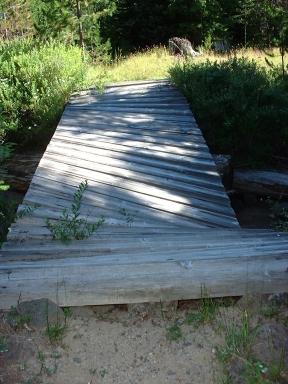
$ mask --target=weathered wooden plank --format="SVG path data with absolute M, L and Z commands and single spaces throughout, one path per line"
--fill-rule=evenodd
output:
M 96 107 L 100 102 L 102 106 L 103 105 L 113 106 L 116 105 L 127 105 L 133 108 L 134 106 L 138 107 L 143 106 L 157 108 L 168 108 L 172 105 L 174 109 L 178 108 L 182 109 L 187 108 L 188 104 L 187 100 L 184 96 L 180 97 L 158 97 L 148 98 L 142 97 L 137 99 L 134 97 L 113 97 L 109 96 L 105 98 L 105 96 L 98 95 L 98 96 L 87 95 L 86 97 L 78 98 L 79 99 L 69 101 L 68 105 L 74 106 L 76 107 L 84 105 L 91 107 L 95 105 Z
M 73 158 L 65 162 L 58 154 L 57 161 L 52 163 L 47 157 L 41 163 L 38 169 L 35 173 L 36 176 L 42 176 L 52 181 L 55 178 L 50 176 L 51 170 L 55 169 L 55 173 L 63 175 L 72 174 L 79 179 L 82 174 L 83 179 L 90 180 L 90 189 L 92 192 L 95 188 L 105 189 L 105 185 L 107 185 L 127 191 L 133 191 L 166 199 L 173 201 L 177 201 L 187 205 L 205 205 L 205 201 L 209 202 L 228 203 L 226 194 L 224 188 L 220 189 L 207 186 L 200 183 L 194 182 L 192 176 L 190 184 L 186 184 L 169 179 L 150 175 L 146 173 L 142 173 L 134 172 L 129 169 L 123 169 L 102 164 L 99 170 L 95 170 L 95 166 L 92 162 Z M 96 182 L 92 188 L 92 180 Z M 214 210 L 211 204 L 210 206 L 211 210 Z M 231 207 L 229 212 L 233 213 Z M 58 175 L 56 180 L 60 180 Z
M 189 113 L 187 114 L 176 114 L 167 115 L 159 113 L 155 114 L 149 113 L 149 111 L 145 112 L 135 112 L 137 111 L 129 112 L 120 112 L 122 111 L 116 113 L 112 111 L 105 111 L 105 118 L 103 118 L 103 111 L 99 111 L 89 110 L 89 119 L 99 119 L 103 120 L 109 118 L 114 120 L 127 121 L 137 122 L 146 121 L 152 121 L 173 122 L 177 122 L 177 121 L 189 123 L 195 122 L 193 115 Z M 84 119 L 86 114 L 85 110 L 81 111 L 77 111 L 76 109 L 72 109 L 66 108 L 63 113 L 64 117 L 68 115 L 71 117 L 76 116 L 79 118 L 84 117 Z
M 186 134 L 193 135 L 193 140 L 195 135 L 199 136 L 198 139 L 202 138 L 203 141 L 202 133 L 195 122 L 167 122 L 164 124 L 158 121 L 149 121 L 149 125 L 144 119 L 143 123 L 141 120 L 134 123 L 129 119 L 126 121 L 121 121 L 116 119 L 104 117 L 96 120 L 89 120 L 89 118 L 75 116 L 74 118 L 67 116 L 62 118 L 58 125 L 56 133 L 60 131 L 64 132 L 71 131 L 93 133 L 94 129 L 96 128 L 100 130 L 111 129 L 112 127 L 117 131 L 127 130 L 131 133 L 132 128 L 134 132 L 144 130 L 151 132 L 156 132 L 163 135 L 170 134 Z
M 221 297 L 227 295 L 241 295 L 248 290 L 258 291 L 266 293 L 288 289 L 287 281 L 286 260 L 278 260 L 273 256 L 259 258 L 247 257 L 229 259 L 224 258 L 201 260 L 194 260 L 192 269 L 183 268 L 180 262 L 173 262 L 124 265 L 104 266 L 94 265 L 84 260 L 82 265 L 78 263 L 74 266 L 71 259 L 66 259 L 64 265 L 51 265 L 51 261 L 47 261 L 47 267 L 44 261 L 34 262 L 32 268 L 22 264 L 16 268 L 8 263 L 0 268 L 1 302 L 1 308 L 10 308 L 12 302 L 15 306 L 21 293 L 21 300 L 28 300 L 46 297 L 58 302 L 61 306 L 93 305 L 100 304 L 159 301 L 197 298 L 201 297 L 201 288 L 205 287 L 211 297 Z
M 144 145 L 146 143 L 157 144 L 161 145 L 162 150 L 167 147 L 175 147 L 177 150 L 179 146 L 186 153 L 187 150 L 191 149 L 191 151 L 198 149 L 204 152 L 209 152 L 206 144 L 203 140 L 191 139 L 191 136 L 187 135 L 180 137 L 175 135 L 168 138 L 166 135 L 161 137 L 161 136 L 154 134 L 154 135 L 149 132 L 145 133 L 141 131 L 131 133 L 131 128 L 129 133 L 114 130 L 106 130 L 102 131 L 97 127 L 98 129 L 93 132 L 86 133 L 82 132 L 79 132 L 79 127 L 77 132 L 75 132 L 79 140 L 82 140 L 82 144 L 86 145 L 85 144 L 85 140 L 87 143 L 87 133 L 89 134 L 89 139 L 97 141 L 107 141 L 111 143 L 116 142 L 120 144 L 122 142 L 126 142 L 130 147 L 135 146 L 140 144 Z M 64 132 L 57 133 L 53 138 L 53 143 L 55 140 L 57 145 L 58 139 L 62 136 L 71 137 L 71 131 L 69 131 L 68 135 L 63 134 Z M 86 134 L 86 140 L 84 139 Z
M 88 168 L 76 167 L 72 165 L 61 164 L 60 162 L 53 164 L 50 162 L 46 166 L 43 160 L 43 170 L 41 164 L 34 175 L 46 176 L 47 184 L 53 180 L 58 181 L 65 175 L 71 179 L 76 178 L 78 181 L 82 176 L 82 180 L 89 179 L 90 191 L 97 193 L 107 194 L 110 196 L 116 196 L 120 199 L 128 198 L 127 194 L 129 194 L 129 201 L 134 196 L 141 204 L 141 200 L 145 200 L 145 204 L 149 205 L 149 202 L 163 200 L 163 208 L 168 203 L 171 210 L 175 203 L 175 208 L 178 212 L 182 212 L 185 208 L 181 209 L 179 204 L 184 204 L 188 210 L 194 200 L 195 204 L 197 199 L 199 203 L 205 208 L 205 201 L 217 202 L 224 205 L 227 201 L 227 197 L 224 191 L 211 190 L 201 187 L 191 185 L 189 191 L 189 195 L 178 191 L 174 191 L 173 187 L 176 183 L 171 184 L 168 180 L 164 185 L 159 184 L 158 188 L 151 183 L 147 186 L 145 181 L 149 181 L 149 177 L 137 175 L 138 180 L 133 182 L 133 177 L 128 178 L 128 170 L 125 175 L 116 176 L 109 174 L 98 172 L 96 173 L 93 169 L 89 170 L 88 165 L 83 165 Z M 61 175 L 59 179 L 56 172 L 61 169 Z M 170 186 L 170 190 L 165 189 L 165 185 Z M 230 213 L 235 217 L 231 207 Z M 35 181 L 33 178 L 32 187 Z M 50 172 L 55 168 L 55 172 Z M 180 184 L 179 189 L 182 189 Z
M 101 135 L 96 133 L 93 135 L 89 134 L 88 138 L 91 140 L 96 140 L 97 144 L 102 143 L 106 143 L 107 145 L 114 144 L 118 146 L 125 146 L 127 152 L 127 147 L 132 148 L 130 149 L 141 148 L 147 149 L 151 152 L 153 150 L 156 155 L 160 152 L 171 153 L 172 149 L 175 155 L 182 155 L 186 157 L 204 158 L 208 158 L 212 165 L 213 165 L 212 159 L 211 155 L 205 146 L 201 145 L 197 145 L 193 146 L 185 143 L 185 141 L 183 142 L 183 146 L 174 144 L 168 141 L 165 144 L 165 140 L 150 140 L 149 136 L 144 137 L 139 135 L 137 136 L 132 134 L 129 139 L 125 134 L 115 134 L 115 136 L 109 135 Z M 87 134 L 78 133 L 77 137 L 83 140 L 87 139 Z M 57 141 L 54 145 L 55 140 L 52 140 L 48 148 L 52 146 L 57 145 Z
M 169 169 L 171 167 L 171 163 L 180 165 L 186 170 L 188 174 L 190 169 L 193 173 L 194 168 L 202 169 L 202 172 L 218 172 L 215 163 L 214 163 L 210 154 L 206 152 L 202 152 L 193 151 L 189 150 L 185 155 L 177 154 L 176 149 L 172 151 L 165 150 L 165 148 L 162 149 L 162 151 L 156 151 L 150 150 L 146 147 L 140 146 L 136 147 L 123 144 L 111 143 L 103 141 L 98 141 L 100 142 L 95 143 L 95 147 L 111 151 L 119 152 L 123 154 L 123 158 L 127 156 L 132 155 L 138 158 L 141 163 L 143 158 L 159 162 L 159 166 L 163 165 L 164 167 Z M 53 139 L 47 148 L 48 151 L 55 144 Z M 196 155 L 203 154 L 203 158 Z M 136 163 L 138 161 L 135 159 Z
M 179 92 L 174 90 L 167 81 L 123 84 L 107 87 L 103 95 L 94 92 L 74 100 L 67 106 L 54 136 L 36 172 L 24 200 L 24 205 L 38 202 L 42 204 L 35 212 L 12 225 L 9 236 L 0 253 L 0 299 L 2 308 L 9 308 L 17 302 L 20 292 L 22 300 L 47 297 L 54 300 L 57 295 L 59 305 L 87 305 L 198 298 L 204 283 L 211 296 L 240 295 L 246 292 L 249 284 L 264 293 L 287 290 L 288 236 L 269 231 L 241 231 L 214 165 L 196 122 Z M 73 241 L 67 246 L 58 241 L 53 241 L 45 223 L 46 217 L 55 223 L 63 209 L 70 209 L 75 188 L 85 179 L 89 180 L 89 187 L 83 197 L 80 217 L 85 218 L 89 211 L 88 222 L 97 221 L 100 215 L 105 215 L 105 222 L 96 233 L 84 241 Z
M 230 215 L 218 213 L 212 213 L 207 210 L 195 207 L 171 200 L 167 194 L 166 201 L 164 197 L 156 197 L 148 194 L 144 194 L 143 191 L 137 192 L 130 190 L 126 190 L 120 186 L 115 186 L 111 189 L 110 187 L 111 192 L 108 190 L 106 197 L 103 201 L 106 206 L 110 199 L 115 198 L 119 200 L 119 211 L 122 201 L 127 201 L 135 203 L 144 209 L 155 209 L 155 218 L 157 220 L 158 212 L 171 214 L 176 216 L 171 221 L 171 225 L 175 221 L 181 222 L 182 220 L 186 221 L 186 225 L 191 225 L 192 226 L 198 223 L 201 223 L 205 225 L 205 221 L 209 226 L 230 227 L 237 227 L 240 225 L 232 214 Z M 95 194 L 95 205 L 99 204 L 100 195 L 96 194 L 99 188 L 97 187 L 94 192 Z M 93 182 L 90 182 L 91 187 L 90 188 L 93 192 Z M 49 181 L 47 179 L 47 186 L 49 185 Z M 86 207 L 83 203 L 83 209 Z M 153 194 L 152 189 L 149 190 Z M 45 196 L 44 201 L 45 203 Z
M 166 230 L 162 228 L 162 234 L 138 234 L 134 229 L 121 235 L 107 234 L 94 235 L 84 241 L 73 241 L 68 245 L 64 245 L 59 241 L 54 241 L 49 238 L 44 241 L 29 241 L 28 246 L 23 249 L 23 243 L 15 242 L 4 245 L 5 257 L 1 257 L 2 262 L 20 259 L 31 260 L 35 259 L 54 258 L 94 257 L 93 264 L 107 265 L 139 263 L 143 264 L 152 262 L 181 261 L 194 261 L 201 258 L 202 260 L 227 257 L 228 259 L 241 257 L 256 256 L 262 257 L 265 252 L 265 258 L 269 255 L 274 256 L 277 250 L 278 258 L 288 258 L 288 234 L 280 237 L 276 233 L 260 232 L 254 232 L 254 236 L 239 233 L 234 230 L 225 236 L 218 230 L 214 230 L 209 238 L 202 231 L 196 237 L 190 234 L 180 232 L 172 234 L 168 232 L 163 236 Z M 21 249 L 21 257 L 17 254 Z M 222 245 L 225 238 L 225 246 Z M 266 238 L 257 237 L 262 235 Z
M 78 162 L 79 158 L 84 161 L 89 161 L 100 166 L 103 172 L 102 166 L 108 166 L 117 167 L 118 173 L 122 170 L 139 173 L 150 174 L 152 182 L 154 177 L 160 177 L 165 182 L 171 181 L 181 183 L 184 189 L 186 184 L 191 185 L 198 185 L 204 187 L 222 191 L 223 193 L 223 186 L 219 184 L 219 177 L 217 173 L 204 174 L 198 171 L 193 174 L 191 172 L 188 176 L 179 172 L 167 170 L 156 166 L 151 161 L 148 165 L 133 161 L 131 156 L 123 158 L 123 161 L 121 155 L 117 158 L 111 156 L 104 150 L 98 150 L 96 156 L 94 151 L 88 148 L 80 145 L 76 146 L 67 142 L 57 148 L 53 146 L 52 150 L 47 149 L 45 159 L 52 162 L 57 158 L 57 161 L 62 162 L 61 157 L 67 156 L 70 165 L 70 158 L 73 156 L 72 162 Z
M 173 109 L 168 107 L 166 108 L 160 108 L 160 106 L 157 108 L 153 108 L 145 106 L 141 107 L 139 106 L 134 106 L 128 105 L 130 106 L 122 105 L 118 106 L 94 105 L 91 107 L 86 105 L 80 106 L 70 105 L 68 104 L 65 109 L 69 114 L 69 112 L 76 113 L 85 113 L 88 111 L 93 113 L 93 115 L 98 112 L 102 112 L 106 114 L 109 113 L 117 113 L 118 115 L 127 114 L 137 114 L 143 115 L 148 114 L 153 116 L 157 115 L 161 115 L 161 118 L 172 115 L 174 120 L 176 116 L 178 117 L 185 116 L 193 116 L 192 112 L 186 108 L 182 108 Z
M 207 147 L 206 143 L 200 133 L 191 129 L 184 128 L 186 129 L 176 131 L 162 130 L 157 129 L 149 130 L 139 127 L 132 127 L 129 125 L 124 125 L 116 126 L 114 124 L 113 129 L 120 135 L 130 133 L 133 128 L 134 135 L 137 136 L 149 137 L 153 140 L 155 137 L 159 140 L 175 141 L 175 146 L 180 145 L 181 141 L 191 143 L 191 145 L 206 146 Z M 112 127 L 100 124 L 95 125 L 95 124 L 90 125 L 86 123 L 78 123 L 77 127 L 71 120 L 71 126 L 63 125 L 59 125 L 57 131 L 53 137 L 53 142 L 56 139 L 72 141 L 75 139 L 81 141 L 81 138 L 77 139 L 78 134 L 89 134 L 89 138 L 93 139 L 94 135 L 99 135 L 100 131 L 102 136 L 106 136 L 107 132 L 108 138 Z M 82 145 L 92 146 L 88 139 L 88 143 L 83 141 Z M 187 139 L 183 136 L 186 135 Z

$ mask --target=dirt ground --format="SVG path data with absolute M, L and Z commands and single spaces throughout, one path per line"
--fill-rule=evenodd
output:
M 203 321 L 187 321 L 191 315 L 201 312 L 201 302 L 193 300 L 179 302 L 177 306 L 164 308 L 159 304 L 141 304 L 129 308 L 125 305 L 70 308 L 71 312 L 67 319 L 67 328 L 58 342 L 51 343 L 46 333 L 47 327 L 33 327 L 28 322 L 14 327 L 6 310 L 0 312 L 0 384 L 14 384 L 18 383 L 33 384 L 41 383 L 45 384 L 130 383 L 158 384 L 171 383 L 193 384 L 228 383 L 270 383 L 274 381 L 265 381 L 265 368 L 262 375 L 263 381 L 250 381 L 243 378 L 241 367 L 246 361 L 228 363 L 219 362 L 219 357 L 227 346 L 227 336 L 235 324 L 241 330 L 244 315 L 248 312 L 236 303 L 240 298 L 226 298 L 217 304 L 217 317 L 207 318 Z M 236 214 L 242 227 L 259 228 L 269 228 L 269 207 L 265 202 L 260 201 L 252 206 L 242 206 Z M 253 333 L 258 324 L 278 323 L 280 311 L 287 321 L 288 308 L 286 299 L 280 310 L 273 318 L 261 315 L 258 307 L 249 318 L 249 332 Z M 279 342 L 276 349 L 277 359 L 281 360 L 279 353 L 283 343 L 288 348 L 287 326 L 282 326 L 278 332 Z M 268 351 L 270 356 L 275 356 L 273 348 L 267 344 L 259 348 Z M 284 372 L 277 383 L 288 383 L 288 378 L 283 367 Z M 285 365 L 288 360 L 285 354 Z M 262 355 L 261 362 L 266 359 Z
M 170 383 L 195 384 L 226 383 L 222 365 L 219 361 L 219 356 L 225 349 L 227 335 L 235 324 L 241 330 L 243 315 L 243 307 L 235 302 L 240 298 L 228 298 L 217 302 L 217 313 L 204 321 L 189 321 L 191 314 L 199 314 L 200 301 L 190 300 L 179 302 L 177 308 L 172 306 L 164 309 L 158 304 L 141 304 L 130 307 L 128 312 L 126 305 L 118 306 L 77 307 L 72 309 L 72 315 L 67 318 L 67 329 L 59 341 L 51 343 L 45 331 L 48 328 L 39 329 L 27 324 L 13 328 L 8 314 L 2 311 L 0 330 L 2 341 L 0 345 L 0 384 L 25 383 L 63 384 L 112 383 L 154 383 Z M 253 332 L 256 324 L 271 323 L 271 319 L 260 315 L 258 309 L 251 313 L 249 331 Z M 240 372 L 235 363 L 226 367 L 232 371 L 234 379 L 228 383 L 244 383 L 250 381 L 242 381 Z M 280 342 L 288 344 L 288 333 L 282 334 L 278 331 Z M 281 307 L 284 317 L 288 307 Z M 280 332 L 287 331 L 287 327 L 282 327 Z M 284 361 L 288 362 L 288 352 Z M 278 346 L 278 354 L 281 347 L 274 341 Z M 269 350 L 269 356 L 274 353 Z M 265 347 L 268 352 L 268 343 Z M 284 383 L 288 381 L 278 381 Z

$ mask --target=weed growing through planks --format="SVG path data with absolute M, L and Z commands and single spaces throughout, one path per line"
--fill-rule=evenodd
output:
M 85 182 L 81 182 L 78 187 L 78 188 L 73 197 L 73 202 L 71 208 L 72 214 L 69 214 L 66 209 L 62 209 L 62 214 L 58 220 L 57 224 L 52 224 L 47 217 L 45 220 L 46 225 L 52 236 L 53 240 L 60 240 L 64 244 L 69 244 L 72 239 L 82 240 L 92 235 L 100 226 L 104 222 L 104 218 L 105 217 L 101 216 L 97 223 L 88 223 L 87 220 L 89 215 L 89 211 L 85 219 L 83 218 L 79 218 L 81 205 L 84 192 L 88 189 L 88 184 L 87 179 Z
M 134 219 L 134 218 L 137 214 L 140 211 L 136 210 L 135 210 L 133 214 L 128 213 L 125 208 L 121 207 L 118 212 L 126 218 L 126 222 L 128 226 L 132 226 Z

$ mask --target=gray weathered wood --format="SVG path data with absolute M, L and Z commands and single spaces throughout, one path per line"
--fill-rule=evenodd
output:
M 233 188 L 239 192 L 245 192 L 254 193 L 260 196 L 274 197 L 279 198 L 288 198 L 288 173 L 283 173 L 263 171 L 250 171 L 234 171 L 234 177 Z
M 205 285 L 211 296 L 242 295 L 250 286 L 264 293 L 287 291 L 287 262 L 288 234 L 278 234 L 272 231 L 244 231 L 240 229 L 211 155 L 185 99 L 168 81 L 164 80 L 109 85 L 101 95 L 93 91 L 72 99 L 65 109 L 56 131 L 35 173 L 20 210 L 37 202 L 42 205 L 36 211 L 13 224 L 0 253 L 0 308 L 9 308 L 17 303 L 20 293 L 23 300 L 47 297 L 61 305 L 89 305 L 196 298 L 201 297 L 201 286 Z M 73 240 L 68 246 L 51 239 L 51 235 L 45 225 L 46 217 L 55 224 L 64 208 L 70 212 L 73 195 L 79 183 L 88 179 L 89 186 L 83 197 L 80 217 L 96 223 L 102 214 L 106 221 L 91 237 L 82 241 Z

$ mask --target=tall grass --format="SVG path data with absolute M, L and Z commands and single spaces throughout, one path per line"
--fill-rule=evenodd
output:
M 147 80 L 152 80 L 170 77 L 169 68 L 175 64 L 184 63 L 184 59 L 170 55 L 167 48 L 163 46 L 151 48 L 122 57 L 121 51 L 117 53 L 114 61 L 107 65 L 91 65 L 88 69 L 86 81 L 90 84 L 98 87 L 104 84 L 128 81 Z M 259 65 L 268 68 L 267 60 L 273 65 L 277 66 L 281 64 L 281 56 L 278 49 L 270 49 L 265 52 L 263 51 L 248 49 L 241 49 L 228 53 L 218 54 L 211 51 L 205 52 L 200 56 L 194 58 L 193 61 L 196 64 L 200 64 L 208 60 L 212 62 L 220 62 L 225 61 L 232 57 L 242 58 L 243 57 L 249 60 L 253 60 Z
M 0 139 L 14 141 L 20 144 L 28 144 L 32 141 L 34 146 L 37 140 L 41 142 L 44 135 L 52 131 L 60 117 L 64 106 L 74 88 L 83 83 L 86 71 L 86 66 L 82 61 L 80 48 L 69 46 L 53 41 L 45 43 L 32 39 L 16 40 L 0 44 L 0 99 L 1 113 L 4 118 L 1 123 Z
M 169 76 L 168 72 L 168 68 L 172 65 L 175 60 L 169 53 L 165 47 L 153 47 L 137 53 L 126 56 L 122 56 L 121 52 L 117 53 L 115 60 L 108 65 L 96 66 L 90 66 L 87 74 L 88 80 L 92 84 L 97 86 L 110 83 L 114 83 L 127 81 L 148 80 L 152 80 L 166 78 Z

